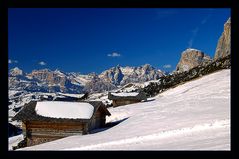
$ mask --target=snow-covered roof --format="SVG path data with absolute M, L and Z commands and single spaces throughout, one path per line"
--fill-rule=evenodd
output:
M 57 93 L 64 96 L 65 96 L 78 98 L 82 98 L 85 94 L 76 94 L 62 93 Z
M 136 100 L 134 99 L 141 100 L 146 100 L 147 98 L 145 93 L 144 92 L 136 93 L 138 92 L 124 93 L 110 93 L 109 91 L 108 98 L 108 99 L 113 100 Z
M 111 93 L 112 95 L 117 96 L 125 97 L 126 96 L 136 96 L 140 93 L 137 92 L 133 92 L 129 93 L 124 92 L 122 93 Z
M 35 121 L 56 122 L 69 122 L 73 120 L 76 121 L 85 122 L 89 122 L 93 116 L 99 109 L 106 115 L 111 115 L 110 113 L 101 101 L 78 102 L 74 102 L 52 101 L 44 101 L 40 102 L 34 101 L 32 101 L 25 105 L 24 105 L 23 109 L 15 115 L 12 119 L 13 121 L 17 120 L 26 121 Z
M 92 116 L 94 111 L 94 107 L 90 104 L 89 103 L 73 102 L 68 102 L 50 101 L 45 101 L 41 102 L 37 102 L 35 109 L 36 113 L 39 115 L 47 117 L 55 118 L 59 118 L 78 119 L 90 119 Z

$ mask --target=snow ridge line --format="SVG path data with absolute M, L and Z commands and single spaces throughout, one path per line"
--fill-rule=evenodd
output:
M 141 143 L 146 142 L 144 141 L 149 141 L 157 139 L 165 138 L 173 136 L 182 135 L 189 135 L 193 133 L 194 132 L 198 132 L 211 129 L 224 128 L 226 128 L 230 126 L 230 121 L 229 119 L 226 119 L 222 120 L 217 120 L 213 122 L 210 123 L 198 124 L 192 127 L 187 127 L 179 129 L 165 131 L 161 131 L 161 132 L 149 135 L 132 137 L 133 138 L 128 138 L 114 141 L 97 144 L 93 145 L 79 147 L 67 148 L 63 150 L 91 150 L 104 147 L 107 147 L 126 144 Z

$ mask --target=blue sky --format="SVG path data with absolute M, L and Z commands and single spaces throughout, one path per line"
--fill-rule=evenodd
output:
M 180 58 L 182 51 L 188 48 L 195 48 L 201 50 L 213 58 L 218 40 L 223 30 L 223 25 L 230 16 L 230 9 L 223 8 L 219 9 L 201 8 L 184 9 L 168 8 L 141 8 L 100 8 L 96 9 L 90 8 L 60 8 L 10 8 L 8 16 L 8 43 L 9 68 L 18 67 L 27 72 L 31 72 L 34 69 L 48 68 L 52 70 L 58 69 L 68 72 L 80 72 L 84 74 L 92 72 L 100 73 L 105 70 L 117 65 L 126 66 L 139 66 L 147 63 L 158 69 L 166 71 L 170 71 L 174 70 Z

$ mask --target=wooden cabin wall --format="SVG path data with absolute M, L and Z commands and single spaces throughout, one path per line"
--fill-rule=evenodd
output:
M 125 105 L 136 103 L 141 102 L 140 100 L 113 100 L 113 107 L 115 107 Z
M 104 114 L 99 110 L 98 110 L 93 117 L 90 123 L 89 124 L 89 131 L 97 128 L 103 127 L 105 125 L 105 121 L 106 119 Z
M 92 118 L 88 123 L 77 122 L 73 121 L 69 122 L 54 122 L 34 121 L 26 121 L 22 122 L 22 126 L 24 137 L 26 137 L 27 142 L 27 146 L 31 146 L 51 141 L 65 137 L 69 136 L 83 134 L 81 135 L 86 134 L 91 130 L 102 127 L 105 125 L 106 117 L 104 110 L 101 108 L 99 108 Z
M 26 132 L 27 126 L 26 128 L 27 122 L 23 121 L 25 122 L 22 122 L 22 128 L 23 136 L 26 137 Z
M 28 122 L 25 124 L 26 130 L 27 142 L 27 146 L 30 146 L 46 142 L 51 141 L 65 137 L 73 135 L 85 134 L 87 130 L 86 131 L 85 124 L 83 124 L 78 122 L 64 123 L 54 123 L 46 122 L 30 121 L 32 122 Z

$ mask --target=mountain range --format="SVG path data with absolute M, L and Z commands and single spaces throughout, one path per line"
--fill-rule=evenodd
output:
M 107 91 L 118 88 L 120 86 L 133 82 L 137 83 L 144 82 L 152 80 L 156 80 L 165 74 L 160 70 L 158 70 L 146 63 L 145 65 L 137 67 L 128 67 L 130 66 L 123 67 L 118 65 L 102 72 L 102 73 L 98 75 L 94 73 L 86 74 L 88 75 L 83 75 L 79 73 L 71 72 L 69 73 L 58 70 L 42 69 L 38 70 L 34 70 L 30 73 L 26 73 L 22 70 L 17 67 L 14 68 L 9 71 L 9 90 L 21 91 L 36 92 L 45 92 L 52 93 L 56 92 L 71 93 L 81 93 L 90 92 L 88 93 Z

